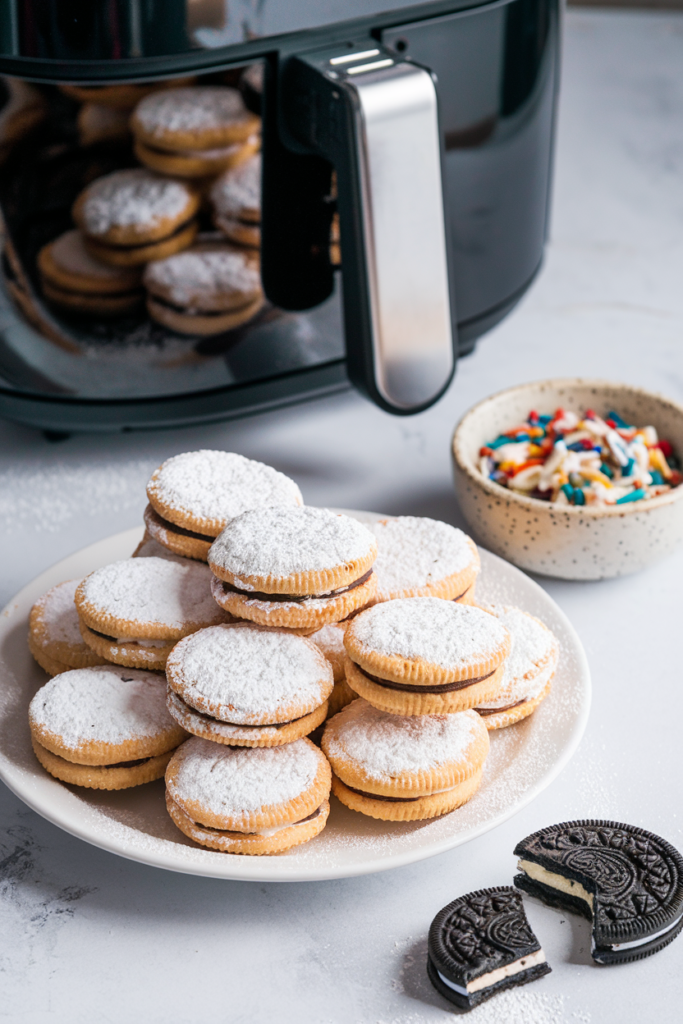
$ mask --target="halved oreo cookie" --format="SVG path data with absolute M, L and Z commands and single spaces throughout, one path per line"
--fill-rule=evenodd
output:
M 640 959 L 660 950 L 677 936 L 683 926 L 683 856 L 663 838 L 635 826 L 603 820 L 585 820 L 559 824 L 540 830 L 518 843 L 514 850 L 521 873 L 514 878 L 515 885 L 549 905 L 580 914 L 592 921 L 592 957 L 599 964 L 610 964 Z
M 540 946 L 528 923 L 520 894 L 510 887 L 494 887 L 473 892 L 456 899 L 437 914 L 430 928 L 428 944 L 428 975 L 435 988 L 447 999 L 462 1009 L 470 1010 L 499 991 L 535 980 L 552 971 Z

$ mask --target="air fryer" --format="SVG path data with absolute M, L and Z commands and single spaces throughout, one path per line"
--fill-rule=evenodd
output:
M 3 272 L 0 276 L 0 415 L 53 431 L 139 429 L 228 418 L 324 395 L 353 385 L 389 413 L 408 416 L 436 403 L 451 382 L 457 359 L 514 307 L 529 286 L 542 261 L 548 213 L 558 52 L 558 10 L 555 0 L 505 0 L 473 6 L 455 2 L 422 3 L 375 13 L 361 0 L 346 3 L 344 22 L 335 20 L 327 3 L 286 0 L 6 0 L 0 13 L 0 63 L 4 108 L 0 110 L 0 206 L 4 222 Z M 252 324 L 209 339 L 176 335 L 138 314 L 108 320 L 60 313 L 42 296 L 35 258 L 41 247 L 70 226 L 71 205 L 87 180 L 135 162 L 129 143 L 84 145 L 76 133 L 77 104 L 57 87 L 65 83 L 93 86 L 189 77 L 199 82 L 239 84 L 248 105 L 261 113 L 263 154 L 261 272 L 268 305 Z M 16 139 L 1 130 L 20 91 L 36 97 L 37 117 Z

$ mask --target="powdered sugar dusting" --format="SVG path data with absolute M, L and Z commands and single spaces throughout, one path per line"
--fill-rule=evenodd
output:
M 245 107 L 240 93 L 235 89 L 228 87 L 211 87 L 205 86 L 162 90 L 148 95 L 136 107 L 134 118 L 151 136 L 161 136 L 174 131 L 191 132 L 224 127 L 251 116 Z
M 307 507 L 293 508 L 277 507 L 254 509 L 234 519 L 212 545 L 209 554 L 209 560 L 237 576 L 266 576 L 285 577 L 293 574 L 332 569 L 350 562 L 366 559 L 374 546 L 374 538 L 368 529 L 350 517 L 319 508 Z
M 81 647 L 85 646 L 80 633 L 78 616 L 74 602 L 75 590 L 81 580 L 71 580 L 57 585 L 40 598 L 36 603 L 41 613 L 41 619 L 44 630 L 44 636 L 34 638 L 45 646 L 56 642 Z
M 299 487 L 288 477 L 269 466 L 234 453 L 209 450 L 181 453 L 165 461 L 155 473 L 146 491 L 152 503 L 156 500 L 164 505 L 193 516 L 201 520 L 215 521 L 225 524 L 248 509 L 279 504 L 297 506 L 303 501 Z
M 384 656 L 396 656 L 411 660 L 421 660 L 448 670 L 460 671 L 473 662 L 491 658 L 503 649 L 507 636 L 504 626 L 493 616 L 478 608 L 436 598 L 417 597 L 394 600 L 376 605 L 358 615 L 348 627 L 346 638 L 352 637 L 365 648 Z
M 74 750 L 88 740 L 116 744 L 135 739 L 158 736 L 176 725 L 166 709 L 166 685 L 164 677 L 155 673 L 115 666 L 100 666 L 91 668 L 71 670 L 54 677 L 37 692 L 30 705 L 29 714 L 31 722 L 59 736 L 67 749 Z
M 464 758 L 477 733 L 481 731 L 481 721 L 475 712 L 467 711 L 445 715 L 400 716 L 379 710 L 362 699 L 357 699 L 332 720 L 333 724 L 326 732 L 330 758 L 338 757 L 352 760 L 368 777 L 387 783 L 402 773 L 424 771 L 455 763 Z
M 83 599 L 96 613 L 135 623 L 172 629 L 185 629 L 189 624 L 210 625 L 221 621 L 225 616 L 212 599 L 210 588 L 211 573 L 207 566 L 198 562 L 188 562 L 184 565 L 164 559 L 151 557 L 122 560 L 103 567 L 90 574 L 83 582 Z
M 269 748 L 234 748 L 223 746 L 201 738 L 193 737 L 181 746 L 172 763 L 179 765 L 177 774 L 169 789 L 174 799 L 196 802 L 211 814 L 237 817 L 288 802 L 298 797 L 310 787 L 315 779 L 322 755 L 304 740 Z
M 505 664 L 503 679 L 499 696 L 494 701 L 481 704 L 481 708 L 503 708 L 516 701 L 533 699 L 545 688 L 555 668 L 557 645 L 552 633 L 535 618 L 519 608 L 491 605 L 490 609 L 509 631 L 511 638 L 511 649 Z M 550 658 L 550 664 L 539 672 L 539 667 Z
M 201 247 L 181 252 L 167 258 L 149 263 L 144 273 L 144 284 L 156 293 L 161 289 L 171 302 L 189 309 L 202 308 L 207 299 L 214 299 L 220 295 L 231 296 L 237 293 L 249 295 L 259 292 L 261 287 L 260 271 L 257 264 L 251 259 L 246 251 L 239 251 L 226 247 L 206 249 Z
M 207 700 L 212 707 L 211 714 L 225 721 L 241 724 L 259 724 L 265 715 L 275 723 L 288 707 L 298 708 L 292 717 L 296 717 L 320 705 L 332 689 L 332 670 L 320 651 L 300 636 L 278 633 L 240 625 L 221 625 L 200 631 L 180 642 L 174 649 L 167 668 L 169 676 L 182 681 L 182 696 L 186 702 L 203 710 L 202 703 Z
M 219 177 L 212 187 L 210 194 L 211 201 L 219 214 L 238 215 L 243 209 L 254 210 L 260 210 L 261 200 L 261 155 L 257 154 L 235 168 L 227 171 Z
M 187 564 L 189 560 L 186 558 L 173 552 L 162 545 L 152 537 L 146 536 L 138 547 L 134 553 L 133 557 L 140 558 L 146 558 L 153 557 L 162 558 L 183 565 Z
M 98 179 L 88 187 L 82 209 L 85 226 L 88 233 L 96 236 L 105 234 L 111 227 L 128 227 L 143 232 L 165 220 L 179 217 L 186 210 L 192 194 L 184 183 L 157 175 L 147 169 L 135 168 L 116 172 Z
M 309 636 L 308 639 L 314 642 L 320 649 L 326 657 L 333 656 L 343 657 L 345 654 L 344 641 L 345 629 L 337 624 L 330 624 L 323 627 Z
M 386 599 L 401 592 L 424 587 L 429 584 L 465 570 L 476 558 L 468 537 L 464 532 L 443 522 L 427 518 L 407 516 L 379 522 L 372 528 L 377 539 L 378 555 L 374 568 L 377 577 L 378 597 Z

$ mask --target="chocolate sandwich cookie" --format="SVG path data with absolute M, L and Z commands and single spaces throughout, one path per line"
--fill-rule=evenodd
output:
M 546 903 L 583 916 L 592 921 L 591 956 L 598 964 L 611 964 L 641 959 L 662 949 L 679 934 L 683 925 L 683 857 L 674 847 L 657 835 L 631 825 L 601 820 L 584 820 L 553 825 L 528 836 L 514 847 L 520 872 L 514 880 L 516 886 Z
M 150 503 L 145 512 L 145 522 L 150 535 L 162 545 L 177 554 L 205 561 L 213 541 L 231 520 L 249 509 L 279 505 L 300 506 L 303 502 L 300 490 L 294 481 L 271 467 L 235 453 L 209 450 L 181 453 L 168 459 L 153 473 L 147 487 L 147 495 Z
M 473 605 L 476 578 L 480 570 L 480 561 L 476 545 L 464 532 L 445 523 L 428 518 L 407 516 L 379 521 L 372 528 L 377 540 L 378 554 L 374 569 L 377 576 L 377 601 L 385 601 L 404 597 L 431 596 Z
M 102 262 L 91 255 L 80 231 L 72 229 L 46 245 L 39 251 L 37 263 L 44 295 L 50 302 L 72 311 L 103 316 L 121 315 L 133 311 L 141 305 L 144 299 L 141 270 L 134 267 L 115 267 Z
M 429 930 L 427 972 L 431 982 L 443 997 L 462 1009 L 469 1011 L 498 992 L 534 981 L 551 972 L 544 953 L 527 920 L 520 894 L 510 887 L 501 886 L 472 892 L 457 899 L 441 910 L 434 919 Z
M 446 714 L 464 710 L 497 697 L 502 683 L 505 662 L 510 648 L 510 634 L 498 619 L 479 608 L 437 598 L 419 597 L 399 599 L 377 604 L 354 617 L 347 627 L 344 640 L 347 653 L 346 677 L 351 689 L 382 710 L 401 715 Z
M 210 574 L 206 566 L 189 560 L 184 565 L 164 559 L 152 558 L 132 558 L 110 564 L 93 572 L 78 585 L 75 597 L 82 637 L 91 649 L 115 664 L 162 670 L 175 642 L 202 628 L 230 620 L 212 601 L 210 589 Z
M 57 585 L 41 596 L 31 609 L 29 620 L 28 646 L 34 658 L 44 670 L 53 676 L 71 669 L 91 667 L 105 663 L 105 658 L 95 653 L 82 639 L 79 627 L 79 620 L 74 601 L 75 591 L 81 580 L 72 580 Z
M 258 255 L 248 250 L 235 248 L 223 242 L 201 241 L 185 251 L 149 264 L 144 275 L 144 283 L 147 290 L 147 310 L 152 319 L 181 334 L 208 336 L 225 333 L 245 324 L 256 316 L 264 306 L 265 298 L 262 289 Z
M 346 681 L 345 670 L 345 662 L 346 654 L 344 646 L 344 636 L 346 623 L 337 623 L 327 625 L 309 635 L 309 639 L 317 645 L 333 668 L 334 688 L 329 698 L 327 717 L 331 717 L 356 698 L 356 694 L 351 689 Z
M 302 637 L 263 629 L 251 625 L 231 624 L 203 629 L 177 643 L 167 661 L 168 709 L 172 716 L 189 732 L 217 742 L 237 746 L 268 747 L 290 742 L 308 734 L 323 722 L 327 714 L 327 700 L 333 689 L 332 668 L 316 645 Z
M 131 557 L 155 557 L 162 558 L 182 564 L 186 564 L 187 560 L 184 556 L 174 554 L 169 548 L 162 546 L 146 529 L 142 539 L 133 552 Z
M 363 700 L 355 700 L 325 724 L 321 745 L 333 769 L 332 791 L 343 804 L 356 811 L 381 820 L 404 821 L 431 818 L 450 812 L 468 801 L 479 788 L 484 764 L 489 748 L 488 732 L 475 712 L 432 716 L 428 715 L 405 717 L 381 711 Z
M 278 853 L 314 838 L 325 826 L 329 812 L 330 766 L 321 752 L 306 738 L 280 746 L 263 748 L 245 748 L 224 746 L 193 736 L 181 746 L 171 760 L 166 771 L 166 804 L 171 818 L 181 831 L 199 844 L 228 853 L 259 855 Z
M 131 120 L 131 126 L 136 138 L 135 153 L 142 163 L 161 172 L 199 178 L 214 175 L 245 160 L 260 148 L 260 118 L 248 111 L 239 92 L 227 86 L 201 86 L 192 88 L 175 89 L 147 97 L 138 104 Z
M 505 665 L 501 688 L 496 698 L 477 705 L 476 710 L 481 714 L 488 729 L 493 730 L 506 727 L 530 715 L 548 695 L 558 662 L 559 646 L 553 634 L 540 620 L 517 608 L 501 606 L 489 606 L 487 610 L 496 615 L 511 634 L 511 649 Z
M 132 83 L 112 84 L 101 86 L 85 86 L 66 84 L 59 85 L 60 92 L 81 103 L 95 103 L 117 110 L 130 111 L 146 96 L 150 93 L 165 89 L 176 88 L 180 85 L 190 85 L 194 79 L 190 77 L 181 79 L 169 80 L 151 83 Z
M 84 244 L 92 256 L 104 263 L 122 267 L 136 267 L 153 260 L 163 259 L 188 247 L 195 239 L 198 227 L 194 218 L 200 203 L 200 196 L 197 190 L 185 182 L 162 177 L 146 169 L 135 168 L 113 172 L 95 180 L 77 198 L 72 211 L 74 219 L 84 236 Z
M 212 592 L 217 602 L 233 615 L 262 625 L 311 633 L 329 623 L 341 621 L 373 599 L 376 582 L 371 568 L 377 553 L 373 534 L 353 518 L 318 508 L 277 506 L 250 510 L 232 520 L 214 542 L 209 552 L 209 565 L 216 578 L 212 581 Z
M 238 166 L 224 173 L 213 185 L 210 192 L 214 224 L 229 239 L 242 245 L 258 248 L 260 243 L 261 197 L 261 157 L 259 153 Z
M 170 716 L 166 708 L 166 684 L 163 676 L 155 673 L 125 669 L 110 665 L 64 672 L 51 680 L 36 693 L 29 707 L 29 723 L 34 751 L 39 761 L 48 772 L 64 782 L 95 789 L 117 790 L 131 787 L 162 777 L 173 751 L 188 735 Z

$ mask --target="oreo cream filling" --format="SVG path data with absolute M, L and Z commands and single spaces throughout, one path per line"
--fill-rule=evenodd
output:
M 533 967 L 546 962 L 544 951 L 540 949 L 535 952 L 509 964 L 481 975 L 468 982 L 466 988 L 451 981 L 437 970 L 438 977 L 445 985 L 463 996 L 467 996 L 486 988 L 490 987 L 507 978 L 513 976 Z

